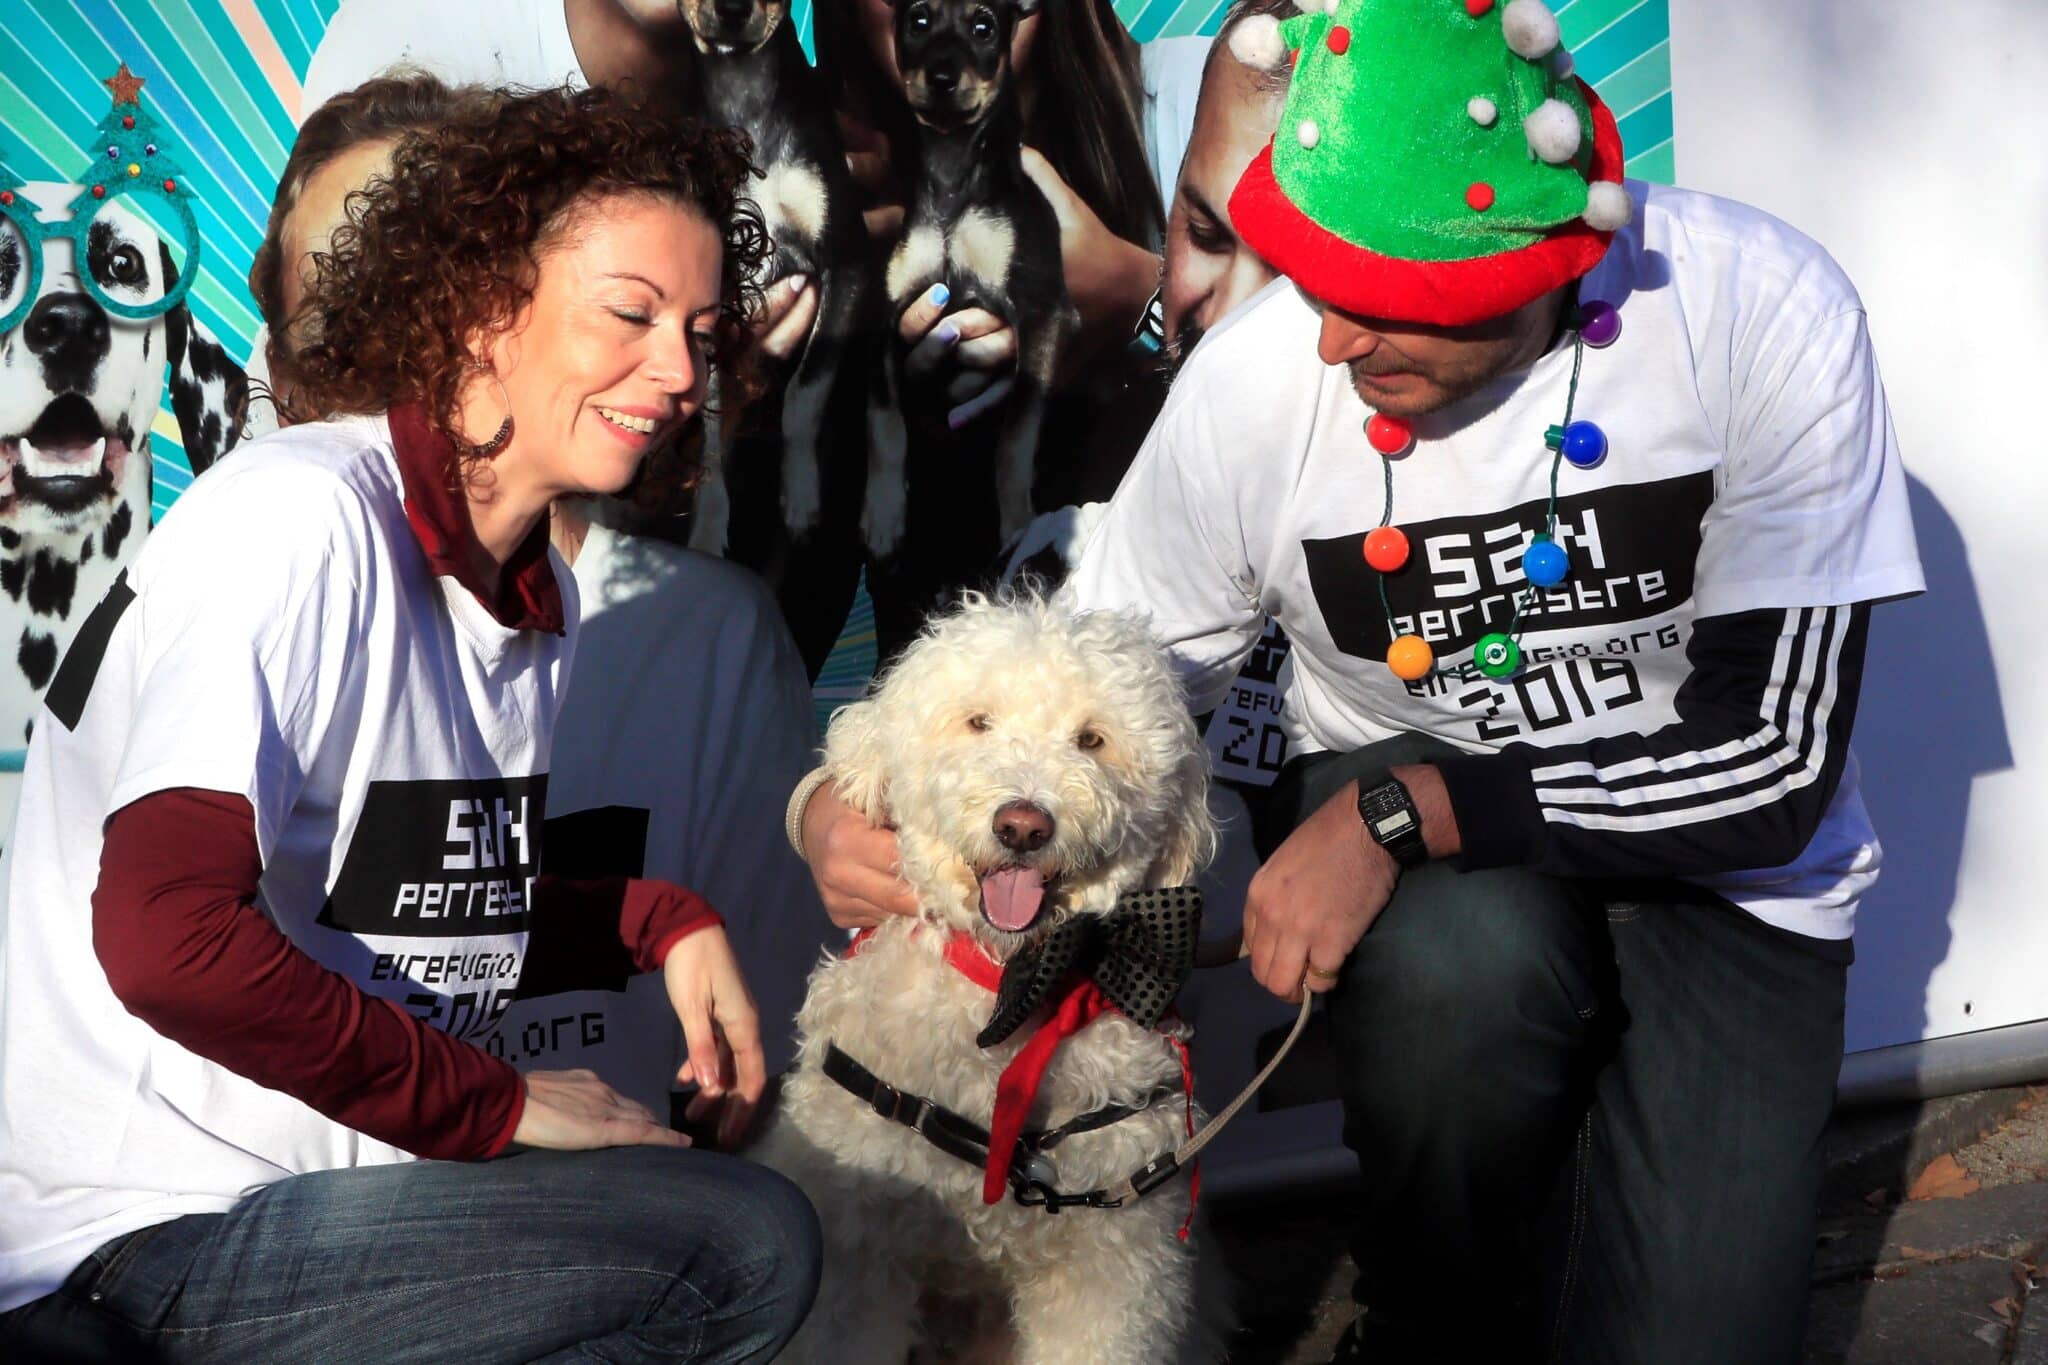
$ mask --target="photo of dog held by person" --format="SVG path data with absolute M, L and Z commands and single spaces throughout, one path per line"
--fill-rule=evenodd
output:
M 867 238 L 826 89 L 803 54 L 787 0 L 681 0 L 698 51 L 707 116 L 716 124 L 741 129 L 751 138 L 758 177 L 751 189 L 774 248 L 759 285 L 801 275 L 816 284 L 817 317 L 780 386 L 780 501 L 783 524 L 792 536 L 806 537 L 820 521 L 833 442 L 827 412 L 835 383 L 871 322 L 867 312 Z M 690 547 L 717 554 L 727 552 L 731 496 L 722 466 L 733 448 L 716 420 L 707 429 L 707 452 L 690 533 Z M 714 372 L 712 410 L 736 397 L 735 375 Z
M 1015 1329 L 1015 1359 L 1028 1365 L 1220 1359 L 1225 1302 L 1188 1237 L 1193 1192 L 1183 1173 L 1113 1207 L 1059 1197 L 1111 1188 L 1171 1152 L 1198 1123 L 1184 1066 L 1186 1025 L 1166 1009 L 1179 982 L 1160 963 L 1191 964 L 1200 906 L 1188 885 L 1213 853 L 1216 834 L 1206 809 L 1207 760 L 1179 687 L 1143 622 L 1124 614 L 1071 615 L 1034 596 L 990 599 L 972 593 L 903 651 L 866 699 L 837 713 L 824 752 L 840 798 L 899 832 L 902 876 L 919 899 L 919 915 L 892 919 L 816 969 L 799 1020 L 799 1059 L 755 1156 L 798 1181 L 819 1209 L 827 1246 L 821 1296 L 789 1359 L 900 1365 L 914 1345 L 939 1350 L 920 1296 L 991 1301 Z M 1090 974 L 1073 987 L 1062 966 L 1078 963 Z M 1128 975 L 1109 964 L 1123 942 Z
M 1063 339 L 1077 326 L 1064 286 L 1058 219 L 1023 167 L 1021 113 L 1010 56 L 1012 28 L 1037 8 L 1037 0 L 915 0 L 899 9 L 894 34 L 902 89 L 918 125 L 902 235 L 889 257 L 883 286 L 892 318 L 927 294 L 950 309 L 979 308 L 1007 320 L 1016 333 L 1017 369 L 1010 393 L 984 416 L 957 429 L 904 412 L 906 346 L 892 343 L 883 353 L 870 403 L 868 473 L 861 529 L 870 557 L 883 564 L 898 556 L 915 562 L 908 583 L 948 591 L 982 578 L 996 549 L 1019 537 L 1030 521 L 1040 434 Z

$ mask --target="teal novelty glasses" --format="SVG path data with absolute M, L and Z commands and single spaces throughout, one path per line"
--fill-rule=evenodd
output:
M 181 194 L 137 186 L 95 195 L 92 188 L 81 192 L 73 217 L 62 223 L 42 223 L 20 187 L 0 188 L 0 309 L 0 335 L 14 329 L 34 306 L 43 282 L 46 243 L 59 239 L 71 242 L 75 271 L 82 287 L 109 315 L 128 320 L 145 320 L 167 314 L 184 300 L 197 277 L 201 246 L 194 216 Z M 167 283 L 150 269 L 150 256 L 168 253 L 176 279 Z

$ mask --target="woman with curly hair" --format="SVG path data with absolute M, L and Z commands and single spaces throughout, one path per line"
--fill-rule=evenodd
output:
M 739 565 L 669 543 L 661 530 L 681 524 L 688 498 L 676 458 L 668 477 L 636 480 L 633 500 L 571 498 L 557 502 L 550 515 L 551 542 L 572 573 L 581 607 L 576 669 L 558 711 L 550 776 L 551 861 L 582 876 L 628 872 L 681 882 L 718 904 L 744 909 L 725 926 L 761 1011 L 763 1053 L 771 1073 L 788 1065 L 794 1053 L 794 1021 L 806 981 L 830 935 L 806 869 L 783 842 L 782 813 L 788 791 L 812 765 L 816 741 L 812 698 L 801 658 L 763 582 Z M 362 199 L 356 192 L 389 172 L 398 139 L 505 96 L 489 87 L 448 85 L 422 70 L 398 70 L 331 97 L 302 124 L 278 183 L 276 202 L 250 272 L 250 290 L 268 330 L 286 340 L 317 258 Z M 668 1115 L 683 1038 L 659 980 L 588 969 L 578 941 L 530 943 L 526 971 L 554 988 L 524 990 L 482 1045 L 524 1070 L 588 1067 L 621 1093 Z M 716 1123 L 721 1146 L 737 1138 L 750 1115 L 728 1096 Z M 701 1107 L 685 1116 L 698 1132 L 712 1127 Z M 568 954 L 566 968 L 551 972 L 548 958 Z M 619 530 L 621 521 L 649 527 L 645 535 Z
M 41 1359 L 767 1359 L 794 1332 L 816 1288 L 816 1218 L 793 1185 L 736 1159 L 703 1153 L 587 1072 L 520 1073 L 479 1047 L 518 990 L 527 943 L 566 916 L 615 924 L 609 970 L 660 972 L 688 1041 L 687 1079 L 753 1103 L 764 1085 L 756 1014 L 716 914 L 695 892 L 648 880 L 571 883 L 540 873 L 550 740 L 576 630 L 576 592 L 548 543 L 547 508 L 562 496 L 617 493 L 679 455 L 701 408 L 706 364 L 737 325 L 764 242 L 736 137 L 664 120 L 615 93 L 547 91 L 478 107 L 404 139 L 355 220 L 336 231 L 278 359 L 297 422 L 209 472 L 182 499 L 80 634 L 38 717 L 0 903 L 0 1207 L 0 1354 Z

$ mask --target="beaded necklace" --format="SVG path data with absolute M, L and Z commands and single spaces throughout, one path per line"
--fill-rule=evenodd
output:
M 1569 555 L 1556 539 L 1556 508 L 1559 471 L 1566 461 L 1580 469 L 1595 469 L 1607 456 L 1608 440 L 1599 425 L 1573 416 L 1586 346 L 1603 349 L 1619 337 L 1620 315 L 1609 303 L 1588 300 L 1574 311 L 1572 371 L 1563 420 L 1545 430 L 1545 445 L 1552 453 L 1544 529 L 1533 536 L 1519 564 L 1527 585 L 1517 597 L 1507 631 L 1486 633 L 1476 641 L 1471 662 L 1438 670 L 1432 647 L 1418 633 L 1397 634 L 1385 578 L 1407 565 L 1410 551 L 1408 536 L 1393 524 L 1393 460 L 1414 447 L 1413 427 L 1407 420 L 1375 412 L 1365 423 L 1366 440 L 1382 458 L 1385 493 L 1381 521 L 1364 539 L 1363 556 L 1373 570 L 1390 640 L 1385 663 L 1404 682 L 1417 682 L 1438 671 L 1463 677 L 1470 668 L 1493 680 L 1511 676 L 1521 664 L 1521 619 L 1537 592 L 1560 584 L 1570 571 Z

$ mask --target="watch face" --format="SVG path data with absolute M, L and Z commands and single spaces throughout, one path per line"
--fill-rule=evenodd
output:
M 1376 839 L 1382 843 L 1399 836 L 1415 827 L 1415 820 L 1408 810 L 1402 809 L 1386 815 L 1376 817 L 1371 823 L 1371 828 Z

